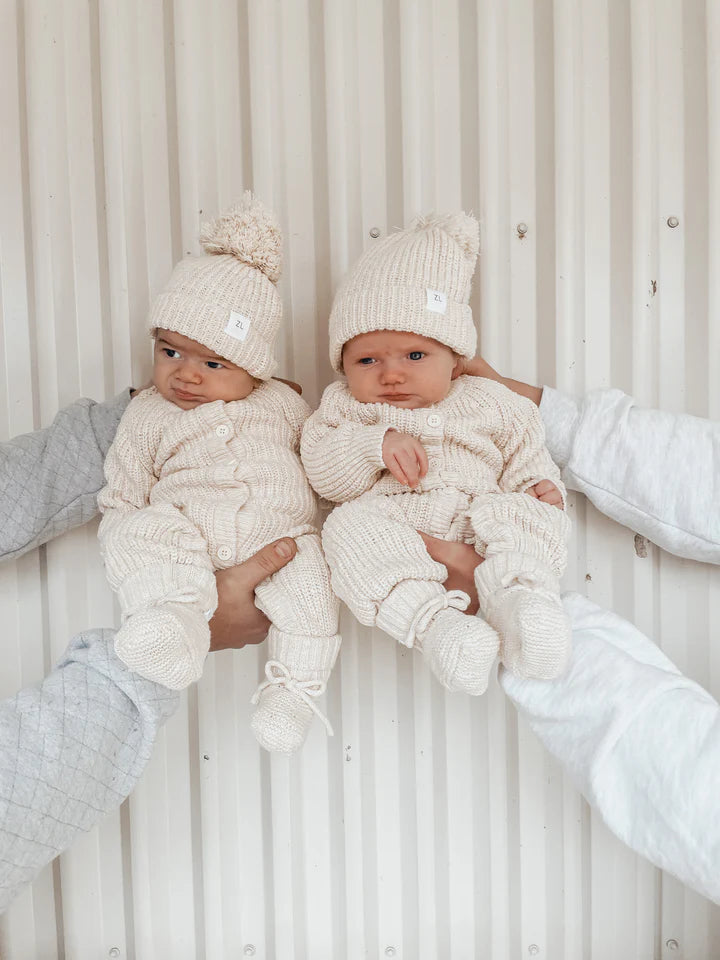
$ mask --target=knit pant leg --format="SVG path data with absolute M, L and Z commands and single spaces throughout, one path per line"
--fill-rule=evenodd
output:
M 109 582 L 118 595 L 124 622 L 116 638 L 116 653 L 129 667 L 143 676 L 173 689 L 179 689 L 200 678 L 210 639 L 208 621 L 217 606 L 217 594 L 213 569 L 205 541 L 195 526 L 179 511 L 170 505 L 162 504 L 127 513 L 112 510 L 104 515 L 100 531 L 102 550 Z
M 259 704 L 252 719 L 253 730 L 258 740 L 266 749 L 289 753 L 299 748 L 304 740 L 315 713 L 315 699 L 324 692 L 340 647 L 338 628 L 339 604 L 331 589 L 329 573 L 317 533 L 295 537 L 298 550 L 292 561 L 256 588 L 256 605 L 269 617 L 267 678 L 253 700 Z
M 565 511 L 542 502 L 524 493 L 514 494 L 486 494 L 474 498 L 468 512 L 475 535 L 476 550 L 485 556 L 485 562 L 477 568 L 476 578 L 481 604 L 489 594 L 520 579 L 529 584 L 553 588 L 564 571 L 567 563 L 567 540 L 570 530 L 570 523 Z
M 510 669 L 520 675 L 549 679 L 559 675 L 565 667 L 570 649 L 570 626 L 559 599 L 559 579 L 566 566 L 569 521 L 564 511 L 524 494 L 489 494 L 475 498 L 469 510 L 469 518 L 476 535 L 476 549 L 487 558 L 476 570 L 475 577 L 481 612 L 502 637 L 501 660 Z
M 404 583 L 420 583 L 428 587 L 428 597 L 442 592 L 447 573 L 445 566 L 432 560 L 419 533 L 408 521 L 396 498 L 367 495 L 337 507 L 330 515 L 322 528 L 323 545 L 332 576 L 332 585 L 335 592 L 348 606 L 359 621 L 366 625 L 375 625 L 379 608 L 395 588 Z

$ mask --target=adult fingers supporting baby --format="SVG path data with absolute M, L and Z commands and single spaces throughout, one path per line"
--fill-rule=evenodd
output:
M 297 545 L 292 538 L 283 538 L 266 545 L 246 561 L 233 567 L 217 572 L 216 579 L 218 594 L 218 606 L 210 623 L 211 637 L 210 651 L 232 648 L 238 648 L 263 641 L 269 627 L 269 619 L 255 606 L 254 595 L 255 588 L 267 578 L 285 566 L 297 553 Z
M 447 590 L 462 590 L 470 596 L 470 604 L 466 611 L 469 615 L 477 613 L 479 606 L 474 577 L 474 572 L 477 566 L 483 562 L 483 558 L 478 555 L 472 545 L 458 542 L 451 542 L 436 538 L 419 531 L 421 537 L 431 558 L 445 566 L 448 574 L 444 584 Z
M 562 507 L 562 497 L 559 490 L 555 484 L 551 481 L 545 479 L 540 481 L 527 491 L 529 494 L 532 489 L 531 495 L 550 505 Z

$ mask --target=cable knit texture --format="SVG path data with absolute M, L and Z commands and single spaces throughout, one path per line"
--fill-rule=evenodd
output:
M 476 219 L 464 213 L 445 215 L 430 214 L 416 219 L 408 229 L 396 231 L 368 248 L 343 281 L 334 300 L 330 318 L 330 360 L 336 372 L 342 369 L 342 345 L 360 334 L 382 329 L 413 332 L 436 340 L 447 345 L 460 355 L 469 359 L 474 356 L 477 337 L 468 301 L 479 248 L 479 227 Z
M 412 631 L 415 606 L 394 591 L 408 581 L 423 581 L 424 600 L 417 594 L 417 609 L 446 578 L 446 568 L 430 559 L 417 530 L 444 539 L 472 543 L 487 560 L 476 571 L 482 611 L 486 617 L 485 633 L 473 641 L 487 653 L 498 630 L 504 643 L 500 656 L 521 673 L 544 676 L 563 667 L 570 647 L 564 614 L 557 615 L 555 602 L 509 600 L 500 610 L 499 599 L 518 583 L 542 597 L 557 596 L 557 582 L 566 565 L 569 522 L 565 512 L 531 497 L 524 492 L 544 478 L 553 482 L 565 497 L 559 472 L 545 448 L 543 429 L 536 406 L 494 381 L 465 376 L 454 381 L 446 398 L 430 408 L 409 409 L 383 404 L 363 404 L 353 398 L 345 382 L 334 383 L 325 390 L 320 406 L 305 424 L 300 448 L 309 481 L 321 496 L 341 505 L 332 512 L 323 529 L 323 541 L 335 591 L 363 624 L 377 624 L 398 639 Z M 382 439 L 389 428 L 417 437 L 428 451 L 428 473 L 412 491 L 393 478 L 382 462 Z M 489 668 L 484 655 L 476 660 L 475 674 L 463 665 L 460 682 L 445 653 L 443 666 L 433 670 L 448 688 L 480 693 L 486 686 Z
M 120 600 L 124 621 L 115 641 L 118 654 L 136 672 L 173 688 L 181 688 L 199 677 L 209 641 L 208 621 L 217 603 L 214 572 L 246 560 L 264 545 L 282 536 L 295 537 L 299 549 L 295 558 L 256 589 L 256 602 L 281 632 L 298 640 L 303 655 L 295 652 L 285 666 L 326 683 L 337 651 L 337 609 L 315 525 L 316 501 L 298 457 L 301 428 L 309 412 L 306 403 L 284 384 L 270 380 L 256 387 L 246 399 L 231 402 L 215 401 L 185 411 L 166 400 L 153 387 L 137 396 L 128 407 L 105 463 L 107 485 L 98 498 L 103 517 L 100 527 L 100 540 L 108 577 Z M 334 656 L 327 655 L 328 644 L 334 645 Z
M 282 317 L 282 302 L 276 286 L 282 268 L 282 234 L 273 214 L 247 190 L 241 201 L 216 220 L 203 226 L 200 239 L 206 252 L 204 256 L 187 258 L 178 263 L 165 290 L 154 300 L 147 322 L 151 333 L 160 328 L 180 333 L 212 349 L 220 356 L 238 365 L 258 379 L 268 380 L 275 371 L 274 344 Z

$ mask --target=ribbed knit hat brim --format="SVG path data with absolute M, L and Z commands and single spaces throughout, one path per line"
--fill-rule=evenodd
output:
M 470 307 L 464 303 L 447 301 L 443 314 L 428 309 L 428 290 L 416 287 L 381 285 L 376 287 L 339 291 L 332 308 L 330 321 L 331 329 L 338 331 L 339 335 L 331 338 L 330 362 L 336 371 L 342 370 L 342 353 L 344 344 L 362 333 L 383 330 L 416 333 L 447 345 L 460 356 L 470 359 L 475 355 L 477 340 Z
M 149 312 L 148 325 L 152 333 L 159 328 L 179 333 L 215 351 L 217 355 L 239 366 L 258 379 L 268 380 L 275 371 L 274 344 L 282 317 L 282 301 L 275 285 L 282 269 L 282 236 L 274 215 L 247 190 L 242 199 L 216 220 L 203 226 L 200 239 L 207 253 L 199 257 L 189 257 L 177 264 L 166 287 L 155 300 Z
M 468 303 L 479 247 L 479 225 L 475 218 L 464 213 L 441 215 L 432 214 L 416 219 L 410 227 L 390 234 L 367 249 L 348 273 L 338 290 L 330 315 L 329 331 L 331 364 L 336 371 L 342 370 L 342 351 L 344 344 L 362 334 L 380 330 L 405 331 L 428 337 L 446 345 L 462 357 L 469 359 L 475 354 L 477 337 Z

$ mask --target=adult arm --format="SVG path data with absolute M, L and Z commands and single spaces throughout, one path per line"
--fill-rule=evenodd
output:
M 677 556 L 720 564 L 720 424 L 685 414 L 673 414 L 638 407 L 633 399 L 618 390 L 595 391 L 579 400 L 545 386 L 539 409 L 545 426 L 548 446 L 568 487 L 580 491 L 603 513 Z
M 642 408 L 630 397 L 618 390 L 594 391 L 579 400 L 549 387 L 540 388 L 501 376 L 479 356 L 464 366 L 463 372 L 496 380 L 538 404 L 546 433 L 546 443 L 568 489 L 582 492 L 600 511 L 677 556 L 720 564 L 720 476 L 720 423 L 691 416 Z
M 0 444 L 0 560 L 15 558 L 73 527 L 85 523 L 97 513 L 96 496 L 104 483 L 103 462 L 114 436 L 121 417 L 130 400 L 130 394 L 127 389 L 110 401 L 100 404 L 83 398 L 60 411 L 49 427 Z
M 720 704 L 698 685 L 682 675 L 653 642 L 625 620 L 576 594 L 566 594 L 562 600 L 573 627 L 573 651 L 566 674 L 552 682 L 520 679 L 501 667 L 499 677 L 502 687 L 550 753 L 558 759 L 613 833 L 632 849 L 712 901 L 720 904 L 720 819 L 717 815 L 717 799 L 720 794 Z
M 0 703 L 0 914 L 15 896 L 51 860 L 116 807 L 133 791 L 148 761 L 160 726 L 176 709 L 180 694 L 135 675 L 114 655 L 112 630 L 90 630 L 74 638 L 61 662 L 42 683 Z M 247 561 L 218 575 L 219 606 L 211 623 L 211 651 L 259 642 L 266 634 L 269 622 L 254 604 L 254 589 L 267 577 L 281 569 L 296 554 L 296 542 L 285 537 L 266 546 Z
M 720 821 L 715 813 L 720 785 L 720 705 L 697 684 L 684 677 L 652 641 L 625 620 L 576 594 L 566 594 L 562 600 L 573 627 L 573 652 L 566 672 L 554 682 L 518 678 L 501 666 L 498 675 L 502 687 L 549 752 L 566 768 L 577 786 L 615 835 L 638 853 L 711 900 L 720 903 Z M 474 569 L 480 561 L 470 545 L 449 543 L 423 535 L 430 556 L 448 568 L 447 588 L 461 589 L 474 597 Z

